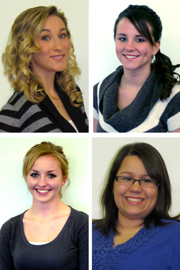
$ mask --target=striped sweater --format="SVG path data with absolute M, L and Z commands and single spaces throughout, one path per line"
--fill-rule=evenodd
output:
M 72 125 L 65 119 L 61 116 L 47 95 L 46 96 L 43 101 L 37 104 L 30 102 L 23 93 L 15 92 L 10 99 L 6 105 L 4 105 L 0 113 L 0 132 L 76 132 Z M 68 97 L 65 92 L 60 89 L 56 89 L 71 119 L 74 123 L 76 127 L 79 132 L 88 132 L 88 122 L 84 107 L 77 108 L 71 105 Z
M 121 65 L 117 70 L 104 79 L 101 83 L 95 85 L 93 97 L 94 101 L 94 118 L 98 120 L 97 132 L 110 132 L 114 133 L 121 132 L 132 132 L 136 133 L 153 132 L 166 132 L 175 130 L 180 128 L 180 86 L 178 85 L 174 86 L 169 97 L 165 100 L 162 101 L 156 98 L 157 94 L 159 93 L 163 86 L 159 81 L 159 78 L 153 70 L 144 84 L 131 104 L 120 111 L 117 105 L 118 88 L 119 82 L 123 73 L 123 68 Z

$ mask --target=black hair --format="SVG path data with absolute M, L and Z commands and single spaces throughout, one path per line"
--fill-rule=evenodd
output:
M 106 183 L 102 193 L 101 202 L 104 217 L 99 220 L 93 221 L 96 222 L 95 229 L 99 229 L 102 234 L 108 235 L 111 229 L 112 229 L 114 233 L 118 234 L 116 227 L 117 220 L 118 214 L 118 209 L 116 205 L 114 200 L 113 189 L 115 177 L 120 167 L 123 160 L 126 156 L 138 156 L 142 161 L 149 176 L 158 181 L 158 196 L 157 201 L 155 207 L 149 215 L 145 217 L 144 224 L 148 229 L 152 221 L 155 226 L 161 226 L 167 224 L 161 220 L 164 219 L 172 219 L 179 220 L 179 216 L 175 217 L 170 217 L 168 212 L 170 208 L 171 204 L 171 187 L 168 173 L 163 159 L 159 152 L 155 148 L 149 144 L 145 143 L 135 143 L 126 145 L 119 150 L 115 157 L 112 161 L 108 172 L 106 176 Z
M 129 5 L 125 10 L 121 12 L 115 22 L 114 29 L 114 39 L 116 38 L 116 34 L 117 26 L 119 22 L 122 18 L 128 18 L 140 34 L 146 38 L 154 46 L 156 42 L 160 41 L 162 34 L 162 25 L 160 17 L 156 14 L 157 13 L 145 5 Z M 160 81 L 163 85 L 163 88 L 156 98 L 160 98 L 162 100 L 168 98 L 171 93 L 172 88 L 175 84 L 180 83 L 180 76 L 178 73 L 174 72 L 176 68 L 180 67 L 180 64 L 173 65 L 169 57 L 161 53 L 160 48 L 155 57 L 155 61 L 153 62 L 152 67 L 155 71 L 160 77 Z M 152 34 L 148 27 L 147 22 L 152 28 Z

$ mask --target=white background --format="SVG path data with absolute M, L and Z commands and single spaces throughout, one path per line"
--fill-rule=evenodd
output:
M 113 30 L 115 21 L 120 13 L 131 4 L 147 5 L 155 11 L 160 17 L 162 22 L 163 28 L 161 43 L 161 52 L 167 55 L 171 60 L 173 64 L 180 64 L 180 33 L 179 29 L 180 21 L 179 17 L 180 5 L 180 1 L 178 0 L 135 0 L 128 0 L 124 1 L 120 0 L 90 0 L 90 70 L 91 71 L 90 76 L 91 88 L 95 84 L 102 80 L 108 75 L 114 71 L 120 64 L 120 63 L 116 56 L 115 49 L 115 44 L 113 36 Z M 176 70 L 180 73 L 180 68 Z
M 14 216 L 20 214 L 31 207 L 32 201 L 32 197 L 27 188 L 27 186 L 22 174 L 23 159 L 27 151 L 33 146 L 44 141 L 49 141 L 57 145 L 62 146 L 69 163 L 69 174 L 70 184 L 66 189 L 63 185 L 62 192 L 62 201 L 76 209 L 88 213 L 90 184 L 89 173 L 89 138 L 55 138 L 44 136 L 37 138 L 25 137 L 19 138 L 0 138 L 0 165 L 1 169 L 0 184 L 0 227 L 5 221 Z
M 175 137 L 167 138 L 156 137 L 152 138 L 144 138 L 146 137 L 139 138 L 135 137 L 131 138 L 94 138 L 92 146 L 92 163 L 93 167 L 92 176 L 92 218 L 101 218 L 101 213 L 99 205 L 99 200 L 102 189 L 104 185 L 104 180 L 111 161 L 119 149 L 123 146 L 130 143 L 137 142 L 145 142 L 150 144 L 158 150 L 163 158 L 165 162 L 169 175 L 172 187 L 172 207 L 170 213 L 172 215 L 176 215 L 180 213 L 180 159 L 180 138 Z
M 88 114 L 88 50 L 89 52 L 88 43 L 88 0 L 60 0 L 62 1 L 54 0 L 24 0 L 26 1 L 18 0 L 5 0 L 1 6 L 1 10 L 0 23 L 1 27 L 0 36 L 0 58 L 5 49 L 10 30 L 13 23 L 16 17 L 23 11 L 29 8 L 42 5 L 47 6 L 55 5 L 59 9 L 63 11 L 68 20 L 68 25 L 71 32 L 72 38 L 73 43 L 75 48 L 75 53 L 77 60 L 79 66 L 82 72 L 78 81 L 77 82 L 80 87 L 83 94 L 84 101 L 87 114 Z M 3 73 L 4 71 L 1 59 L 0 60 L 0 81 L 1 85 L 0 90 L 0 109 L 8 100 L 13 92 L 7 78 Z

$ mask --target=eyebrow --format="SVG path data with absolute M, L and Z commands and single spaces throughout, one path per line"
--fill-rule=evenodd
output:
M 133 173 L 124 171 L 124 172 L 119 173 L 122 174 L 124 173 L 133 175 Z M 143 175 L 141 176 L 143 177 L 147 177 L 145 176 L 151 177 L 147 174 Z
M 51 30 L 49 29 L 42 29 L 41 32 L 47 31 L 45 32 L 51 32 Z M 62 28 L 58 31 L 61 32 L 65 30 L 67 31 L 67 29 L 66 28 Z
M 122 33 L 118 33 L 117 36 L 122 35 L 120 36 L 125 36 L 126 38 L 127 35 Z M 135 35 L 135 37 L 144 37 L 141 35 Z
M 52 170 L 47 171 L 47 173 L 54 172 L 54 171 L 57 172 L 58 172 L 58 171 L 54 169 Z M 40 171 L 33 169 L 32 169 L 29 171 L 38 172 Z

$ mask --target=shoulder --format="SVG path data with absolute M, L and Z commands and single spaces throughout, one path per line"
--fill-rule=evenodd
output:
M 81 211 L 76 210 L 72 208 L 71 207 L 71 212 L 67 225 L 66 229 L 74 235 L 74 237 L 87 238 L 88 232 L 88 215 L 85 213 Z
M 123 66 L 119 66 L 115 71 L 108 75 L 108 76 L 98 83 L 94 85 L 93 90 L 93 95 L 96 96 L 100 94 L 97 92 L 103 92 L 110 86 L 115 82 L 113 81 L 117 81 L 117 77 L 118 79 L 122 76 L 123 72 Z
M 20 226 L 20 221 L 22 217 L 23 214 L 19 214 L 21 215 L 18 215 L 14 217 L 11 218 L 4 223 L 1 228 L 1 235 L 11 235 L 11 233 L 13 233 L 15 229 L 16 231 L 17 227 L 19 230 Z
M 88 215 L 85 213 L 81 211 L 79 211 L 73 208 L 71 208 L 71 212 L 70 217 L 78 223 L 80 222 L 81 224 L 84 223 L 88 223 Z
M 178 95 L 179 97 L 180 91 L 180 84 L 177 84 L 172 88 L 171 93 L 168 99 L 170 99 L 170 100 L 176 96 Z
M 163 230 L 166 231 L 173 232 L 174 234 L 174 231 L 179 232 L 180 235 L 180 221 L 172 220 L 163 220 L 166 224 L 167 225 L 163 226 Z
M 30 114 L 31 114 L 33 109 L 34 111 L 36 106 L 37 108 L 37 104 L 29 101 L 25 95 L 24 93 L 16 92 L 11 96 L 11 97 L 7 103 L 7 104 L 4 105 L 1 110 L 0 115 L 4 115 L 6 116 L 13 117 L 16 119 L 20 118 L 21 116 L 25 114 L 25 112 L 29 111 L 30 108 L 31 112 Z
M 152 231 L 154 231 L 156 236 L 157 233 L 157 237 L 162 237 L 160 238 L 164 240 L 162 241 L 169 241 L 173 242 L 180 241 L 180 222 L 173 220 L 167 220 L 163 219 L 161 220 L 165 223 L 164 224 L 163 226 L 157 226 L 157 227 L 153 225 Z M 151 232 L 151 229 L 150 230 Z
M 178 104 L 179 107 L 180 99 L 180 84 L 177 84 L 172 88 L 170 96 L 166 99 L 165 99 L 164 103 L 165 102 L 168 104 L 170 104 L 174 106 L 174 105 Z
M 104 235 L 100 232 L 100 228 L 97 228 L 98 222 L 94 222 L 92 225 L 92 235 L 93 243 L 98 242 L 104 241 L 106 238 L 106 240 L 109 239 L 109 238 L 112 233 L 110 230 L 109 235 L 106 236 Z
M 32 115 L 34 115 L 40 112 L 41 111 L 37 104 L 30 102 L 27 98 L 24 93 L 16 92 L 15 92 L 9 100 L 7 104 L 3 106 L 3 107 L 0 113 L 0 129 L 1 131 L 10 132 L 17 132 L 21 131 L 21 128 L 25 122 L 30 118 L 32 119 Z
M 107 84 L 107 82 L 111 82 L 111 80 L 112 80 L 118 76 L 122 74 L 123 74 L 123 66 L 119 66 L 118 68 L 117 66 L 117 69 L 111 73 L 101 81 L 94 85 L 94 91 L 97 90 L 98 85 L 103 83 L 104 85 L 105 81 Z
M 10 99 L 8 100 L 7 104 L 5 104 L 2 108 L 2 110 L 9 109 L 9 110 L 11 109 L 15 111 L 18 111 L 28 100 L 24 94 L 25 93 L 18 92 L 14 92 Z

